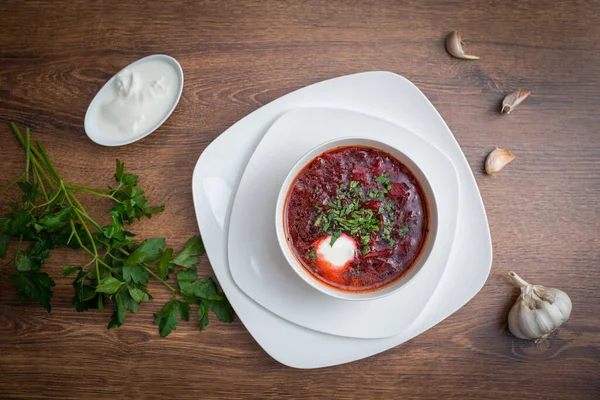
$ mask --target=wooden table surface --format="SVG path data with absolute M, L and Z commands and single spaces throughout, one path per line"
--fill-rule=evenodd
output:
M 299 398 L 470 398 L 599 399 L 600 391 L 600 143 L 600 2 L 562 2 L 471 0 L 442 2 L 352 1 L 221 1 L 155 2 L 141 1 L 73 1 L 65 2 L 3 1 L 0 5 L 0 186 L 22 173 L 23 155 L 8 127 L 9 120 L 31 127 L 35 138 L 42 140 L 65 179 L 86 186 L 105 186 L 111 182 L 115 157 L 123 160 L 140 178 L 152 201 L 168 205 L 164 214 L 134 226 L 142 237 L 163 236 L 176 248 L 197 232 L 190 182 L 195 161 L 208 144 L 237 120 L 286 93 L 321 80 L 362 71 L 387 70 L 401 74 L 416 84 L 438 109 L 458 140 L 474 173 L 487 210 L 494 247 L 494 261 L 488 281 L 476 297 L 445 321 L 405 344 L 363 361 L 319 370 L 295 370 L 275 362 L 257 344 L 239 321 L 227 325 L 212 318 L 208 330 L 198 334 L 194 323 L 183 324 L 167 339 L 160 338 L 151 317 L 170 295 L 158 285 L 150 288 L 157 301 L 143 305 L 120 329 L 106 330 L 110 312 L 76 312 L 70 304 L 72 289 L 60 266 L 88 259 L 78 251 L 56 250 L 45 268 L 57 279 L 51 315 L 35 304 L 20 304 L 4 270 L 0 287 L 0 398 Z M 185 87 L 178 108 L 158 132 L 135 144 L 118 148 L 99 147 L 86 138 L 82 122 L 89 102 L 106 80 L 128 63 L 152 53 L 168 53 L 179 60 L 185 73 Z M 542 349 L 508 334 L 505 317 L 518 292 L 504 277 L 512 268 L 530 281 L 566 290 L 575 305 L 571 318 Z M 518 158 L 494 179 L 482 172 L 484 158 L 496 145 L 512 150 Z M 479 62 L 451 59 L 442 47 L 446 33 L 461 30 L 469 52 L 481 56 Z M 497 113 L 503 96 L 519 87 L 532 90 L 533 96 L 509 117 Z M 108 205 L 100 201 L 90 206 L 94 215 L 106 215 Z M 199 267 L 203 275 L 213 274 L 207 259 Z M 2 210 L 12 195 L 2 194 Z

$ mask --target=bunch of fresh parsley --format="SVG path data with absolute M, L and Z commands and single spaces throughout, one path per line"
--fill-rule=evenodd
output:
M 208 325 L 208 309 L 212 310 L 221 321 L 229 322 L 233 321 L 233 311 L 224 294 L 219 291 L 211 278 L 198 278 L 195 266 L 205 251 L 201 238 L 196 236 L 189 239 L 180 253 L 175 256 L 172 248 L 165 248 L 165 238 L 151 238 L 139 243 L 132 239 L 135 235 L 127 229 L 132 222 L 162 211 L 164 207 L 151 207 L 143 191 L 138 186 L 138 176 L 124 172 L 124 164 L 117 159 L 115 178 L 118 186 L 106 190 L 85 188 L 64 181 L 57 172 L 40 142 L 32 143 L 29 128 L 24 136 L 15 124 L 11 123 L 12 130 L 25 150 L 25 169 L 22 175 L 0 191 L 4 191 L 17 184 L 22 193 L 20 202 L 9 201 L 10 211 L 0 217 L 0 258 L 5 258 L 12 238 L 18 240 L 15 255 L 4 264 L 3 268 L 12 265 L 13 271 L 9 278 L 21 295 L 21 299 L 39 302 L 49 313 L 55 281 L 41 268 L 54 248 L 67 247 L 84 250 L 91 258 L 86 265 L 62 267 L 65 275 L 74 275 L 74 295 L 72 302 L 78 312 L 96 308 L 103 312 L 108 303 L 112 303 L 113 312 L 107 328 L 119 327 L 125 322 L 126 311 L 137 312 L 139 305 L 152 299 L 147 289 L 150 276 L 163 284 L 172 292 L 172 297 L 154 317 L 161 336 L 166 336 L 177 327 L 179 319 L 188 320 L 191 306 L 198 305 L 199 331 Z M 111 201 L 110 224 L 101 227 L 87 212 L 77 196 L 77 192 L 85 192 Z M 178 284 L 168 283 L 170 276 L 174 276 Z

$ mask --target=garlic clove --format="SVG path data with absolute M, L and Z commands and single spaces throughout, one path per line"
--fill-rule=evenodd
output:
M 565 321 L 569 319 L 571 313 L 572 307 L 572 303 L 570 298 L 565 292 L 558 290 L 552 289 L 547 290 L 553 294 L 549 296 L 552 300 L 552 303 L 556 305 L 559 309 L 562 315 L 562 317 Z
M 513 161 L 516 157 L 510 151 L 503 149 L 497 148 L 489 154 L 486 159 L 485 164 L 485 169 L 486 173 L 490 175 L 494 175 L 498 172 L 502 170 L 506 165 Z
M 518 317 L 517 321 L 523 334 L 524 335 L 519 338 L 524 339 L 538 338 L 544 335 L 545 331 L 543 331 L 538 323 L 536 316 L 536 312 L 526 307 L 516 309 Z
M 521 300 L 520 296 L 517 300 L 517 302 L 511 309 L 508 316 L 508 323 L 509 329 L 512 334 L 518 338 L 523 339 L 528 339 L 531 337 L 531 333 L 529 330 L 526 334 L 522 326 L 525 326 L 528 320 L 526 317 L 524 321 L 521 320 L 522 314 L 528 311 L 522 308 L 521 304 L 517 305 Z
M 521 326 L 520 322 L 517 319 L 520 313 L 514 312 L 509 312 L 508 320 L 509 330 L 512 335 L 520 339 L 527 340 L 529 339 L 529 336 L 525 335 L 525 333 L 521 330 L 520 326 Z
M 536 316 L 536 321 L 535 321 L 539 328 L 542 336 L 547 332 L 552 332 L 557 326 L 556 324 L 562 320 L 562 315 L 558 309 L 551 304 L 544 301 L 540 306 L 538 310 L 542 310 Z
M 480 57 L 465 54 L 465 53 L 462 47 L 463 44 L 460 33 L 458 31 L 454 31 L 447 35 L 445 44 L 447 52 L 451 55 L 456 58 L 470 60 L 476 60 Z
M 519 89 L 514 92 L 506 96 L 502 102 L 502 106 L 501 113 L 505 113 L 508 114 L 512 111 L 523 102 L 531 95 L 531 92 L 523 89 Z

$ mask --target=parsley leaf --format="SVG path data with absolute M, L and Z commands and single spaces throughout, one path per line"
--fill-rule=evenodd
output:
M 32 244 L 28 250 L 28 254 L 30 258 L 36 265 L 37 269 L 41 268 L 41 264 L 45 263 L 50 254 L 50 249 L 53 244 L 50 240 L 42 237 L 37 241 Z
M 222 298 L 217 292 L 216 286 L 211 278 L 202 278 L 197 280 L 190 286 L 191 292 L 196 297 L 209 300 L 221 300 Z
M 330 245 L 332 248 L 334 244 L 341 235 L 342 233 L 341 231 L 337 231 L 332 234 L 332 237 L 330 241 Z
M 128 283 L 127 286 L 128 291 L 133 300 L 138 303 L 148 301 L 153 298 L 148 292 L 144 285 L 132 283 Z
M 192 269 L 182 270 L 177 273 L 177 280 L 180 288 L 182 292 L 187 293 L 191 293 L 191 289 L 190 287 L 193 281 L 197 280 L 197 274 L 195 269 L 191 268 Z
M 10 276 L 9 281 L 14 284 L 16 288 L 21 294 L 21 301 L 27 300 L 27 299 L 39 302 L 49 313 L 51 310 L 50 300 L 53 294 L 51 288 L 55 286 L 55 283 L 46 272 L 32 271 L 26 273 L 15 273 Z
M 14 209 L 12 212 L 5 214 L 0 222 L 0 231 L 11 236 L 16 236 L 27 233 L 30 226 L 35 223 L 34 217 L 28 212 L 24 210 Z
M 194 236 L 187 241 L 183 249 L 171 262 L 174 264 L 184 267 L 189 268 L 198 263 L 200 259 L 197 257 L 205 254 L 205 249 L 202 240 L 200 236 Z
M 125 259 L 124 264 L 129 265 L 133 265 L 138 264 L 144 262 L 150 262 L 158 260 L 160 258 L 165 243 L 165 239 L 161 238 L 152 238 L 144 240 L 140 246 L 131 254 Z
M 390 183 L 390 181 L 386 174 L 383 174 L 376 178 L 376 182 L 380 183 L 381 184 L 386 185 Z
M 170 261 L 173 253 L 173 248 L 167 248 L 162 254 L 156 267 L 158 275 L 161 279 L 166 279 L 170 269 L 173 267 Z
M 233 309 L 227 299 L 223 298 L 222 300 L 205 300 L 208 306 L 215 314 L 220 321 L 225 322 L 233 322 Z
M 209 322 L 208 311 L 208 306 L 206 302 L 205 301 L 201 301 L 199 305 L 198 311 L 199 331 L 201 331 L 207 326 Z
M 110 276 L 100 282 L 96 288 L 96 292 L 102 293 L 113 294 L 117 292 L 120 288 L 123 283 L 117 279 L 111 276 Z
M 123 206 L 120 204 L 113 207 L 110 212 L 111 218 L 111 225 L 107 226 L 103 228 L 103 233 L 105 237 L 109 239 L 114 238 L 120 239 L 120 240 L 124 239 L 123 219 L 122 216 L 124 210 Z
M 143 266 L 139 265 L 124 265 L 122 271 L 123 275 L 123 279 L 127 282 L 133 282 L 138 283 L 147 284 L 148 282 L 149 273 L 145 270 Z
M 125 319 L 125 315 L 126 309 L 124 297 L 119 294 L 115 298 L 115 310 L 111 316 L 111 319 L 107 328 L 110 329 L 116 327 L 120 327 L 124 323 Z
M 72 300 L 72 303 L 78 312 L 82 312 L 91 308 L 99 308 L 99 304 L 103 304 L 103 295 L 96 292 L 93 286 L 84 284 L 86 276 L 81 267 L 78 267 L 74 269 L 79 272 L 72 284 L 75 290 L 75 295 Z
M 0 232 L 0 258 L 4 258 L 6 255 L 8 248 L 10 244 L 11 238 L 10 236 L 4 233 Z
M 115 310 L 112 315 L 109 324 L 107 328 L 109 329 L 119 327 L 124 323 L 126 315 L 126 311 L 129 310 L 133 313 L 137 312 L 139 306 L 137 302 L 133 299 L 129 293 L 128 289 L 123 286 L 119 290 L 114 297 L 115 303 Z
M 48 229 L 55 229 L 59 227 L 64 226 L 68 221 L 70 216 L 73 211 L 72 207 L 68 206 L 55 213 L 50 213 L 43 216 L 39 219 L 38 223 L 42 226 Z
M 160 312 L 155 315 L 155 324 L 159 326 L 159 332 L 162 337 L 168 336 L 171 332 L 177 328 L 178 322 L 178 316 L 186 322 L 189 318 L 189 306 L 187 303 L 174 299 L 164 305 Z
M 77 267 L 72 267 L 65 265 L 63 267 L 63 275 L 68 276 L 68 275 L 72 275 L 73 273 L 78 271 L 81 268 Z
M 208 278 L 197 279 L 196 271 L 193 269 L 179 271 L 177 274 L 177 278 L 179 286 L 184 296 L 193 297 L 210 300 L 220 300 L 222 297 L 218 295 L 216 286 L 212 279 Z
M 153 214 L 164 211 L 164 206 L 155 207 L 151 207 L 144 195 L 144 191 L 134 186 L 127 186 L 121 189 L 116 189 L 111 192 L 112 196 L 115 197 L 120 204 L 114 207 L 114 210 L 119 213 L 123 220 L 129 223 L 133 222 L 134 218 L 139 220 L 143 217 L 151 218 Z
M 15 267 L 16 267 L 18 271 L 23 272 L 29 271 L 33 269 L 37 269 L 39 268 L 34 268 L 34 266 L 33 262 L 29 256 L 25 253 L 20 253 L 15 263 Z
M 92 286 L 84 284 L 85 280 L 85 275 L 81 269 L 80 269 L 78 274 L 76 278 L 73 283 L 73 285 L 76 290 L 76 297 L 81 301 L 86 301 L 92 299 L 98 295 L 98 294 Z
M 23 203 L 30 202 L 42 197 L 38 187 L 36 184 L 32 184 L 28 182 L 18 182 L 17 184 L 24 194 L 23 193 L 22 201 Z
M 399 228 L 398 233 L 402 235 L 408 233 L 409 229 L 408 227 L 404 227 L 400 229 Z
M 122 185 L 127 186 L 131 185 L 136 186 L 138 182 L 138 177 L 139 176 L 127 173 L 124 173 L 124 163 L 117 159 L 116 162 L 116 172 L 114 176 L 117 182 L 118 182 Z

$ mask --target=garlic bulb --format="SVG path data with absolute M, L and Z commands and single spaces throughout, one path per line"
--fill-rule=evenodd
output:
M 515 336 L 521 339 L 537 339 L 537 341 L 543 340 L 552 332 L 564 323 L 570 316 L 572 305 L 570 298 L 566 293 L 560 290 L 537 285 L 531 285 L 521 278 L 514 272 L 510 271 L 509 275 L 513 282 L 521 288 L 521 294 L 516 301 L 509 313 L 508 318 L 508 324 L 510 332 Z

